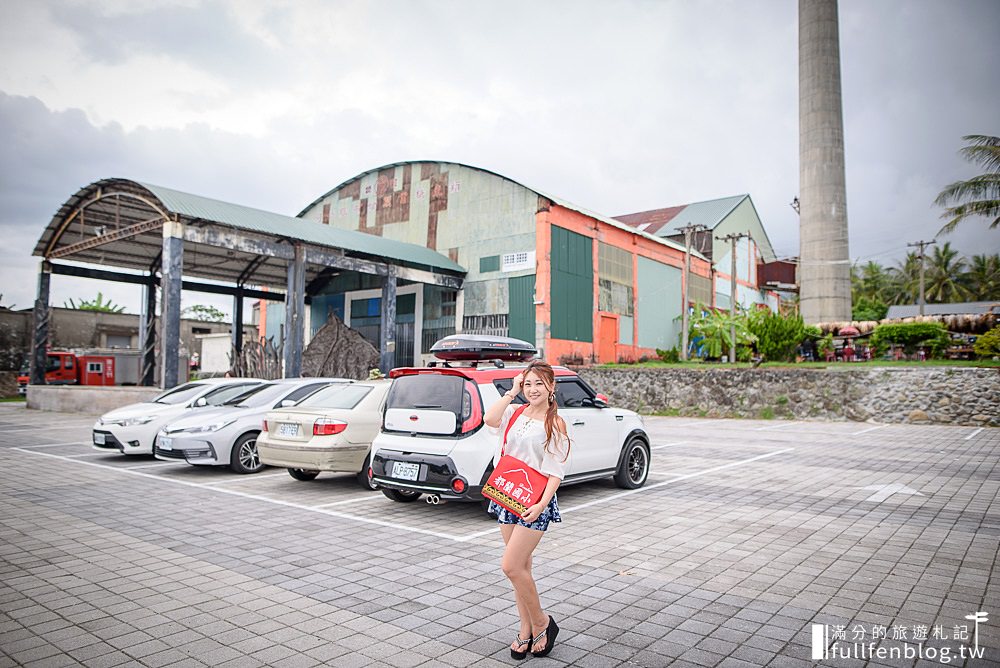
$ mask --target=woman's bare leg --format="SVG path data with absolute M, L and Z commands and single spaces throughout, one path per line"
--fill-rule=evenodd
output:
M 515 587 L 514 592 L 514 596 L 517 607 L 520 620 L 520 625 L 518 633 L 518 638 L 525 640 L 532 638 L 531 620 L 527 609 Z M 502 524 L 500 527 L 505 544 L 508 544 L 515 525 L 509 524 Z M 517 651 L 524 651 L 524 646 L 518 644 L 516 640 L 511 643 L 511 648 Z M 529 572 L 531 562 L 529 554 Z
M 530 623 L 530 636 L 536 636 L 548 626 L 548 617 L 542 610 L 536 586 L 531 573 L 531 556 L 545 532 L 533 530 L 519 525 L 507 525 L 511 527 L 509 538 L 505 534 L 506 546 L 502 561 L 502 570 L 513 585 L 523 628 L 526 615 Z M 544 645 L 544 639 L 531 649 L 541 649 Z

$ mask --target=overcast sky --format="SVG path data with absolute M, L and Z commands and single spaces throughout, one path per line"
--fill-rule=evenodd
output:
M 0 9 L 0 287 L 4 305 L 31 306 L 39 261 L 30 252 L 57 208 L 80 187 L 104 177 L 125 177 L 292 215 L 335 185 L 361 172 L 390 162 L 423 159 L 463 162 L 491 170 L 609 216 L 745 193 L 751 195 L 778 256 L 798 255 L 797 217 L 788 204 L 798 193 L 797 3 L 792 0 L 593 2 L 254 1 L 94 1 L 1 0 Z M 892 264 L 906 252 L 906 242 L 933 238 L 942 223 L 933 200 L 945 184 L 978 173 L 957 155 L 965 134 L 1000 134 L 1000 3 L 994 0 L 841 0 L 840 19 L 851 258 Z M 140 288 L 54 277 L 52 303 L 104 293 L 136 312 Z M 1000 234 L 980 219 L 945 237 L 964 253 L 1000 252 Z M 198 294 L 185 294 L 185 303 L 230 304 Z

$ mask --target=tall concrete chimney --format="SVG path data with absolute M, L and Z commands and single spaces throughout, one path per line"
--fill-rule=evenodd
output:
M 850 264 L 846 201 L 843 122 L 839 49 L 838 10 L 837 0 L 799 0 L 799 19 L 800 219 L 800 263 L 799 267 L 800 311 L 806 324 L 851 320 Z

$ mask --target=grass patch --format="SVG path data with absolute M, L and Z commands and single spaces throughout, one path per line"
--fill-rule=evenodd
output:
M 789 403 L 789 399 L 787 396 L 781 395 L 776 398 L 776 403 L 777 405 L 782 406 L 786 405 Z
M 22 396 L 16 396 L 14 397 L 10 397 L 0 398 L 0 402 L 6 403 L 10 403 L 17 402 L 22 403 L 26 401 L 26 397 Z
M 677 408 L 666 408 L 655 412 L 651 415 L 669 417 L 677 417 L 682 416 L 681 409 Z
M 774 409 L 770 407 L 765 407 L 760 410 L 758 418 L 768 420 L 774 419 L 775 415 Z

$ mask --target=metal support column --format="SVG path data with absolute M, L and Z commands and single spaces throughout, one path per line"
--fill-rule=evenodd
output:
M 31 345 L 30 372 L 30 384 L 35 385 L 45 384 L 45 372 L 47 364 L 47 356 L 50 316 L 49 304 L 50 292 L 51 267 L 47 261 L 42 261 L 40 265 L 36 298 L 33 311 L 33 335 Z
M 232 345 L 232 352 L 234 359 L 238 359 L 242 357 L 243 334 L 243 310 L 244 296 L 241 284 L 237 289 L 236 293 L 233 298 L 234 300 L 231 335 Z
M 380 354 L 380 368 L 386 375 L 395 365 L 396 297 L 397 281 L 395 268 L 390 266 L 383 282 L 381 300 Z
M 169 221 L 163 225 L 163 242 L 161 266 L 161 315 L 162 387 L 167 388 L 176 386 L 181 380 L 179 367 L 181 299 L 183 264 L 183 225 L 176 221 Z
M 157 283 L 155 275 L 151 273 L 148 281 L 143 288 L 143 309 L 140 322 L 140 346 L 142 353 L 140 384 L 144 386 L 155 386 L 156 382 L 155 372 L 156 356 L 156 297 Z
M 294 258 L 288 264 L 288 280 L 285 306 L 284 377 L 289 378 L 295 378 L 301 376 L 301 369 L 304 335 L 305 261 L 305 250 L 303 246 L 296 244 Z

